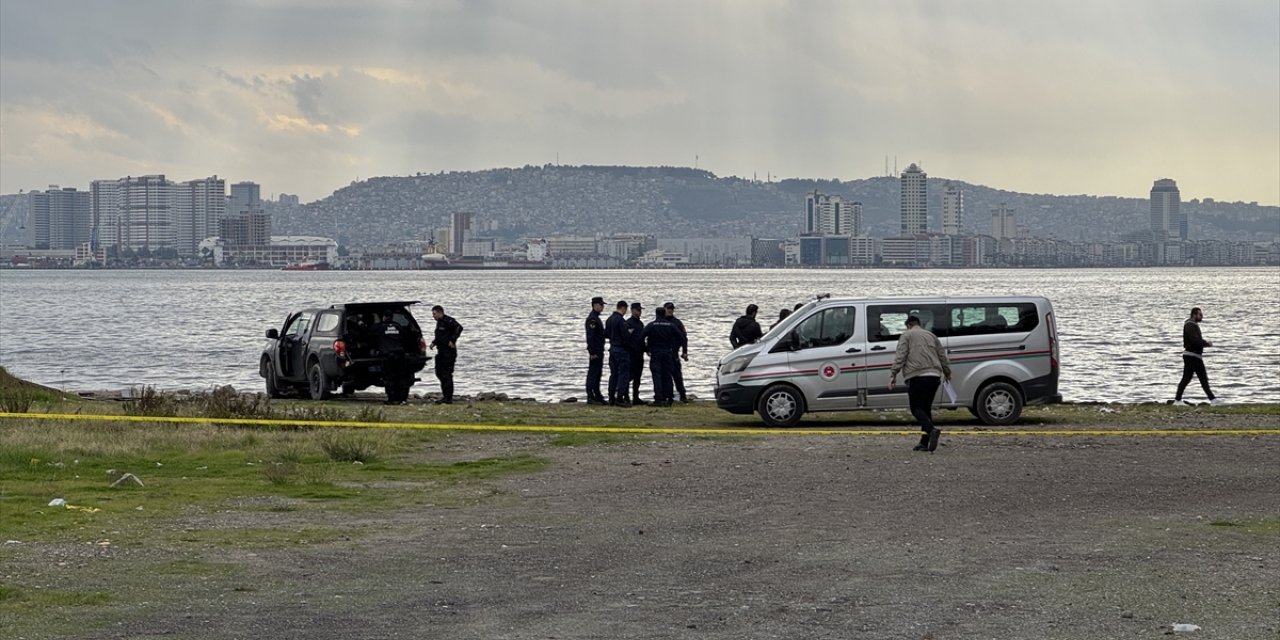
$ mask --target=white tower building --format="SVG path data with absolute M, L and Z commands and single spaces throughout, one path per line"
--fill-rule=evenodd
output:
M 926 233 L 928 229 L 927 186 L 927 174 L 913 162 L 900 176 L 900 196 L 901 236 L 910 236 Z
M 942 197 L 942 232 L 947 235 L 959 235 L 963 217 L 963 192 L 955 185 L 947 183 L 944 189 Z

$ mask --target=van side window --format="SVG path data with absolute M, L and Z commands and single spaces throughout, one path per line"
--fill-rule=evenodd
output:
M 856 307 L 837 307 L 823 310 L 803 320 L 795 329 L 796 345 L 797 349 L 805 349 L 843 344 L 854 335 Z
M 1015 304 L 993 305 L 953 306 L 950 310 L 950 336 L 986 335 L 1005 333 L 1028 332 L 1038 326 L 1039 320 L 1034 303 L 1019 303 Z
M 873 305 L 867 307 L 868 325 L 868 341 L 877 342 L 896 341 L 904 330 L 907 317 L 914 315 L 920 318 L 922 327 L 934 333 L 940 337 L 946 335 L 948 320 L 942 305 L 932 305 L 913 304 L 909 305 Z

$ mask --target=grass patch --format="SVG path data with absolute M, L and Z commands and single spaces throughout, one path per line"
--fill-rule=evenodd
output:
M 51 590 L 22 589 L 5 585 L 0 585 L 0 610 L 9 609 L 37 609 L 54 606 L 92 606 L 108 604 L 111 600 L 110 594 L 99 592 L 75 592 Z
M 1276 536 L 1280 535 L 1280 517 L 1264 517 L 1255 519 L 1242 521 L 1238 522 L 1234 521 L 1220 520 L 1210 522 L 1209 526 L 1235 529 L 1254 534 L 1262 534 Z
M 320 440 L 320 446 L 328 458 L 336 462 L 358 462 L 363 464 L 379 460 L 379 445 L 370 435 L 362 433 L 343 432 L 325 433 Z

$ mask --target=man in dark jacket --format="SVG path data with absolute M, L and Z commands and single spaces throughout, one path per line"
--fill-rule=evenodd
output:
M 586 346 L 589 356 L 586 384 L 587 404 L 607 404 L 600 390 L 600 383 L 603 371 L 605 336 L 603 323 L 600 318 L 600 314 L 604 307 L 604 299 L 598 296 L 593 298 L 591 302 L 592 310 L 585 321 Z
M 628 397 L 630 386 L 630 367 L 628 346 L 629 336 L 625 315 L 629 306 L 625 300 L 620 300 L 605 324 L 605 332 L 610 344 L 609 353 L 609 372 L 608 384 L 609 396 L 608 401 L 611 406 L 631 407 Z
M 453 401 L 454 384 L 453 375 L 457 357 L 456 343 L 464 328 L 455 319 L 445 314 L 443 307 L 435 304 L 432 309 L 432 314 L 437 323 L 435 329 L 434 338 L 429 347 L 437 350 L 435 370 L 436 376 L 440 382 L 442 397 L 441 403 L 450 405 Z
M 658 307 L 655 311 L 655 319 L 644 327 L 643 333 L 650 358 L 651 375 L 655 392 L 654 406 L 671 406 L 673 402 L 673 386 L 671 371 L 674 366 L 675 354 L 681 339 L 678 328 L 667 318 L 664 307 Z
M 383 312 L 380 321 L 370 327 L 370 334 L 374 339 L 377 351 L 382 360 L 383 385 L 386 392 L 386 404 L 404 404 L 407 399 L 411 381 L 406 379 L 409 375 L 407 366 L 404 341 L 405 333 L 394 321 L 394 312 Z
M 1182 402 L 1184 392 L 1193 376 L 1197 377 L 1209 401 L 1214 402 L 1215 394 L 1211 391 L 1207 375 L 1207 371 L 1203 361 L 1203 349 L 1207 346 L 1213 346 L 1211 342 L 1204 340 L 1198 325 L 1204 317 L 1199 307 L 1191 308 L 1190 316 L 1184 324 L 1183 331 L 1184 351 L 1182 355 L 1184 366 L 1183 374 L 1177 389 L 1175 399 L 1168 403 Z
M 642 305 L 638 302 L 633 302 L 630 306 L 631 315 L 626 320 L 628 331 L 628 347 L 630 366 L 631 404 L 644 404 L 639 395 L 640 380 L 642 376 L 644 363 L 644 339 L 643 334 L 644 324 L 641 319 Z
M 688 341 L 686 328 L 681 320 L 676 317 L 675 306 L 673 302 L 667 302 L 663 305 L 666 312 L 666 316 L 678 329 L 680 336 L 679 354 L 673 361 L 672 376 L 676 393 L 680 402 L 689 402 L 683 379 L 682 368 L 682 361 L 688 361 Z
M 746 313 L 735 321 L 729 338 L 733 348 L 737 348 L 743 345 L 756 342 L 764 334 L 755 318 L 758 311 L 758 306 L 754 304 L 749 304 L 746 309 Z

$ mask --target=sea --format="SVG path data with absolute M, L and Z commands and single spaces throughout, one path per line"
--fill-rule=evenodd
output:
M 267 329 L 280 328 L 289 311 L 306 306 L 360 301 L 416 300 L 418 321 L 431 331 L 430 305 L 440 304 L 464 326 L 456 369 L 457 395 L 493 392 L 542 401 L 582 398 L 587 361 L 583 325 L 593 296 L 603 296 L 610 304 L 623 299 L 644 304 L 646 322 L 660 303 L 673 302 L 689 333 L 689 361 L 683 365 L 687 389 L 697 398 L 712 399 L 717 361 L 729 351 L 730 326 L 749 304 L 758 304 L 760 324 L 767 328 L 783 309 L 821 294 L 857 297 L 904 296 L 1041 295 L 1054 304 L 1061 343 L 1060 393 L 1070 402 L 1145 402 L 1172 399 L 1181 371 L 1181 330 L 1191 306 L 1204 309 L 1203 336 L 1213 344 L 1204 356 L 1214 392 L 1228 403 L 1280 403 L 1280 267 L 1214 268 L 892 270 L 888 269 L 419 271 L 111 270 L 0 270 L 0 366 L 25 379 L 70 391 L 110 391 L 149 386 L 163 390 L 206 390 L 227 385 L 246 392 L 263 389 L 258 363 Z M 440 389 L 429 368 L 412 391 L 422 393 Z M 1198 383 L 1192 382 L 1186 397 L 1203 400 Z M 641 395 L 652 393 L 646 376 Z

